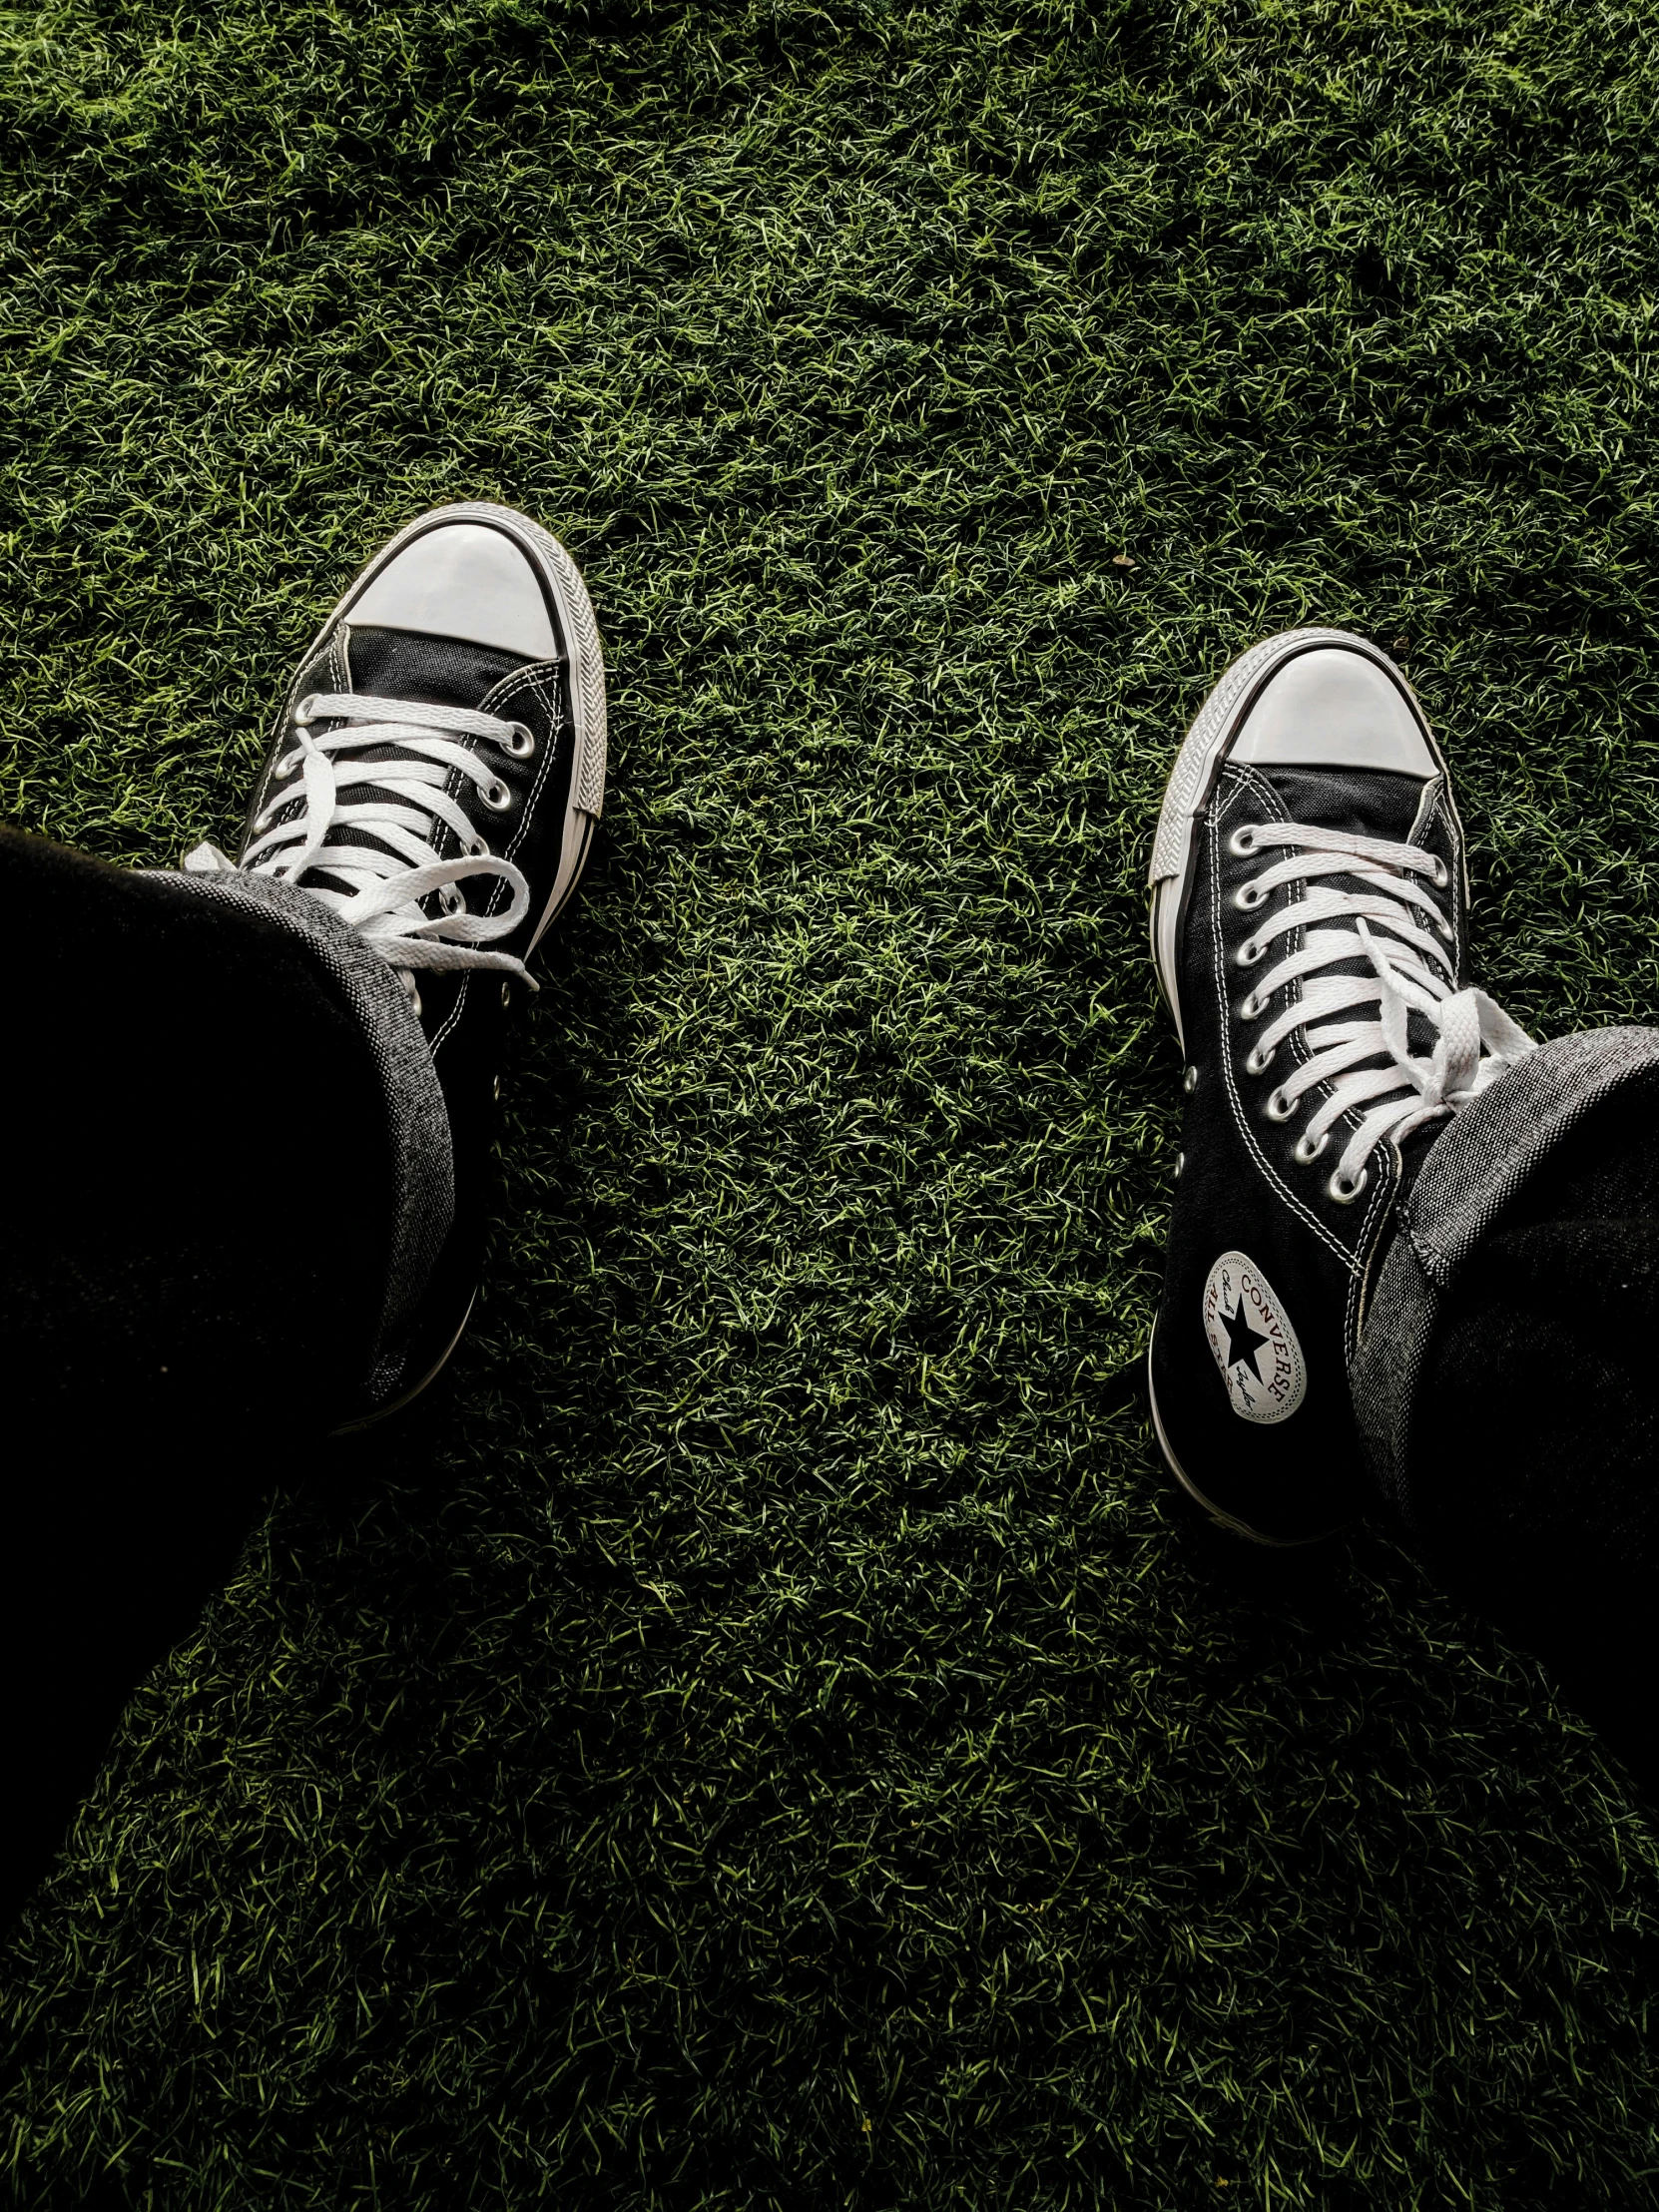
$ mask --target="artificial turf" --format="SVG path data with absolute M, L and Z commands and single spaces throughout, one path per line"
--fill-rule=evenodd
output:
M 496 496 L 536 513 L 585 565 L 612 663 L 613 778 L 602 850 L 518 1038 L 489 1294 L 445 1392 L 397 1430 L 298 1465 L 197 1633 L 141 1687 L 63 1857 L 0 1957 L 3 2173 L 30 2207 L 1634 2207 L 1659 2196 L 1659 1845 L 1649 1807 L 1549 1683 L 1375 1534 L 1266 1593 L 1199 1542 L 1169 1504 L 1140 1409 L 1112 1382 L 1143 1342 L 1156 1292 L 1180 1073 L 1142 947 L 1149 821 L 1183 723 L 1232 652 L 1306 617 L 1374 633 L 1408 665 L 1461 776 L 1487 983 L 1535 1031 L 1650 1016 L 1659 998 L 1653 382 L 1659 8 L 1567 0 L 1132 0 L 1128 6 L 264 5 L 105 4 L 5 13 L 4 811 L 103 855 L 155 864 L 236 826 L 270 707 L 320 609 L 390 529 L 442 498 Z M 243 1209 L 292 1205 L 298 1152 L 255 1132 Z

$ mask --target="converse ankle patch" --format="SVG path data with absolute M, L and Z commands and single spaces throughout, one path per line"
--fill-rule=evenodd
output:
M 1262 1271 L 1242 1252 L 1228 1251 L 1217 1260 L 1206 1281 L 1203 1304 L 1205 1334 L 1225 1383 L 1234 1412 L 1249 1421 L 1268 1423 L 1282 1421 L 1298 1410 L 1305 1395 L 1307 1376 L 1301 1347 L 1284 1311 Z

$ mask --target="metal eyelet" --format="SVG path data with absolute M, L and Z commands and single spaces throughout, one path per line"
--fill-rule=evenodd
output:
M 272 772 L 272 781 L 285 781 L 299 764 L 296 759 L 283 760 L 274 765 Z
M 1195 1091 L 1198 1081 L 1198 1071 L 1196 1066 L 1189 1065 L 1185 1071 L 1183 1081 L 1183 1090 L 1186 1095 L 1190 1095 Z
M 1258 1077 L 1265 1073 L 1276 1057 L 1278 1047 L 1276 1045 L 1264 1051 L 1260 1046 L 1254 1048 L 1247 1056 L 1244 1064 L 1246 1072 L 1253 1077 Z
M 1435 888 L 1444 889 L 1450 881 L 1449 871 L 1444 862 L 1436 856 L 1433 860 L 1433 871 L 1431 879 Z
M 1293 1158 L 1300 1165 L 1309 1165 L 1319 1158 L 1329 1144 L 1329 1135 L 1328 1131 L 1316 1140 L 1306 1133 L 1298 1139 L 1293 1149 Z
M 1242 857 L 1251 855 L 1256 849 L 1256 833 L 1254 828 L 1248 825 L 1242 827 L 1233 833 L 1229 840 L 1228 849 L 1233 855 Z
M 1345 1182 L 1340 1170 L 1331 1177 L 1327 1185 L 1327 1194 L 1335 1202 L 1342 1205 L 1351 1205 L 1364 1193 L 1369 1181 L 1369 1170 L 1362 1169 L 1352 1183 Z
M 504 1008 L 511 1004 L 511 980 L 503 980 L 500 991 L 501 1003 Z
M 274 826 L 278 810 L 278 806 L 272 806 L 262 811 L 253 824 L 256 833 L 262 833 Z
M 493 811 L 503 812 L 511 807 L 513 796 L 509 787 L 499 780 L 494 780 L 482 790 L 483 803 Z
M 466 844 L 464 848 L 468 856 L 475 857 L 485 856 L 489 854 L 490 849 L 486 841 L 482 837 L 474 836 Z
M 1270 894 L 1253 881 L 1244 885 L 1235 893 L 1233 902 L 1236 908 L 1242 911 L 1253 911 L 1264 903 Z
M 1248 968 L 1258 964 L 1266 955 L 1267 947 L 1253 938 L 1248 938 L 1240 946 L 1235 956 L 1237 965 Z
M 439 901 L 442 912 L 446 915 L 452 915 L 465 908 L 465 897 L 455 885 L 444 885 L 439 894 Z
M 307 726 L 315 717 L 316 694 L 305 695 L 295 708 L 292 717 L 293 723 L 298 726 Z
M 1252 991 L 1239 1005 L 1237 1010 L 1240 1019 L 1249 1022 L 1258 1019 L 1265 1010 L 1265 1003 L 1259 999 L 1256 993 Z
M 1449 942 L 1453 941 L 1455 936 L 1455 930 L 1453 926 L 1436 916 L 1435 921 L 1436 931 L 1444 941 Z
M 515 760 L 529 760 L 535 753 L 536 743 L 533 733 L 523 723 L 514 723 L 511 727 L 512 733 L 506 742 L 505 749 Z
M 1185 1166 L 1185 1151 L 1177 1153 L 1174 1168 L 1174 1179 L 1179 1180 L 1184 1172 Z
M 1264 1110 L 1267 1118 L 1274 1123 L 1282 1123 L 1291 1119 L 1297 1109 L 1295 1103 L 1287 1099 L 1282 1089 L 1274 1089 L 1266 1102 Z

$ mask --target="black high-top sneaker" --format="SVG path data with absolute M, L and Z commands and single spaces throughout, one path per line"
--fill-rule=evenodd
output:
M 1531 1041 L 1463 973 L 1467 896 L 1462 834 L 1443 760 L 1404 677 L 1377 647 L 1341 631 L 1301 630 L 1264 641 L 1233 664 L 1207 700 L 1185 741 L 1164 796 L 1151 868 L 1153 951 L 1160 983 L 1184 1045 L 1186 1104 L 1162 1300 L 1149 1355 L 1150 1399 L 1161 1448 L 1178 1481 L 1227 1527 L 1271 1544 L 1311 1541 L 1354 1518 L 1366 1494 L 1347 1372 L 1397 1207 L 1436 1127 L 1530 1049 Z
M 606 762 L 605 672 L 594 614 L 581 577 L 563 546 L 523 515 L 493 504 L 464 503 L 425 513 L 392 539 L 342 596 L 304 656 L 276 722 L 237 859 L 200 845 L 184 864 L 197 873 L 233 867 L 305 890 L 355 929 L 400 978 L 431 1050 L 453 1141 L 454 1221 L 435 1271 L 397 1349 L 395 1382 L 371 1392 L 364 1418 L 394 1410 L 432 1380 L 458 1342 L 476 1290 L 484 1225 L 490 1136 L 499 1089 L 503 1012 L 515 988 L 531 985 L 524 964 L 576 889 L 602 810 Z

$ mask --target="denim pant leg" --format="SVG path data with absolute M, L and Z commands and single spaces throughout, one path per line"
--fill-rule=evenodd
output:
M 1659 1575 L 1659 1031 L 1627 1027 L 1555 1040 L 1505 1076 L 1452 1123 L 1427 1154 L 1378 1282 L 1351 1381 L 1377 1479 L 1432 1571 L 1454 1591 L 1543 1658 L 1648 1787 L 1659 1786 L 1659 1658 L 1651 1626 Z
M 0 932 L 10 951 L 0 1133 L 6 1195 L 0 1214 L 0 1413 L 7 1443 L 0 1487 L 0 1672 L 10 1757 L 9 1818 L 0 1825 L 0 1914 L 39 1873 L 98 1763 L 122 1701 L 222 1577 L 273 1479 L 301 1465 L 305 1444 L 389 1382 L 399 1328 L 448 1229 L 452 1187 L 447 1122 L 426 1049 L 396 977 L 318 902 L 282 886 L 117 869 L 16 830 L 0 830 Z

